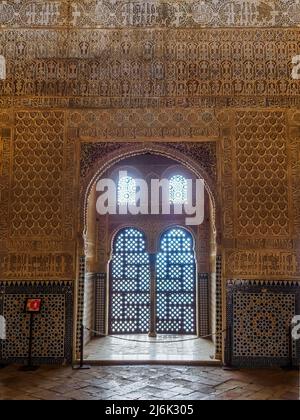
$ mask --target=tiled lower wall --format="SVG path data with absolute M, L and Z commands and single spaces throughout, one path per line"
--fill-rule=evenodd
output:
M 106 334 L 106 292 L 107 286 L 106 288 L 106 283 L 107 273 L 97 273 L 95 281 L 95 330 L 102 334 Z
M 234 280 L 227 283 L 227 306 L 228 332 L 226 347 L 227 363 L 237 367 L 285 366 L 291 364 L 298 366 L 300 362 L 300 343 L 292 340 L 290 330 L 293 317 L 300 313 L 300 282 L 276 281 Z
M 222 256 L 217 254 L 216 263 L 215 285 L 214 296 L 214 302 L 212 308 L 215 315 L 215 320 L 213 328 L 213 332 L 216 334 L 214 340 L 216 348 L 216 355 L 218 358 L 222 358 L 223 336 L 222 331 L 223 327 L 222 322 Z
M 14 362 L 25 363 L 27 356 L 29 329 L 29 315 L 24 313 L 25 299 L 29 297 L 38 298 L 42 298 L 42 309 L 41 313 L 34 316 L 34 330 L 33 353 L 34 362 L 40 364 L 58 364 L 71 363 L 72 359 L 73 312 L 73 283 L 66 281 L 59 282 L 55 281 L 46 281 L 24 282 L 20 281 L 10 282 L 0 282 L 0 315 L 4 316 L 6 323 L 6 340 L 0 340 L 0 362 Z
M 89 273 L 85 274 L 84 287 L 84 311 L 83 322 L 84 326 L 90 329 L 90 332 L 87 330 L 85 334 L 85 345 L 94 337 L 98 335 L 97 332 L 101 335 L 106 334 L 106 277 L 107 277 L 106 273 Z
M 206 273 L 198 273 L 198 292 L 199 296 L 198 300 L 199 312 L 199 334 L 201 337 L 205 337 L 209 335 L 210 331 L 209 318 L 209 275 Z
M 93 331 L 91 331 L 95 329 L 94 303 L 95 295 L 95 274 L 91 273 L 86 273 L 84 281 L 84 305 L 83 322 L 84 326 L 88 328 L 85 332 L 85 345 L 91 340 L 94 335 Z

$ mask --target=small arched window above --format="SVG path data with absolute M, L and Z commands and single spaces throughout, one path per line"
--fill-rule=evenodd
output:
M 184 176 L 180 175 L 175 175 L 170 178 L 169 183 L 169 199 L 171 204 L 187 204 L 188 200 L 188 184 L 187 180 Z
M 135 205 L 136 203 L 136 188 L 137 190 L 136 182 L 134 178 L 128 175 L 124 176 L 121 175 L 119 179 L 118 186 L 118 205 Z

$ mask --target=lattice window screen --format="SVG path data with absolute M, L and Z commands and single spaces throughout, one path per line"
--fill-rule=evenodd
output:
M 157 333 L 196 334 L 196 267 L 192 236 L 185 229 L 177 228 L 173 228 L 168 231 L 162 236 L 161 243 L 161 251 L 158 255 L 157 260 Z
M 110 283 L 110 333 L 119 334 L 147 333 L 149 329 L 150 309 L 150 269 L 149 256 L 146 251 L 146 247 L 144 235 L 138 230 L 133 228 L 126 228 L 119 232 L 115 240 L 113 248 L 113 255 L 111 264 Z

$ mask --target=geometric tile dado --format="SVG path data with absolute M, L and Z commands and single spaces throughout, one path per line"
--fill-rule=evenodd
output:
M 288 333 L 292 318 L 295 314 L 295 295 L 291 294 L 284 294 L 286 295 L 267 293 L 239 293 L 234 295 L 233 306 L 234 304 L 234 330 L 237 332 L 234 337 L 234 356 L 257 357 L 264 355 L 264 357 L 289 357 Z
M 64 295 L 50 295 L 46 296 L 38 294 L 34 297 L 43 299 L 43 313 L 39 316 L 35 316 L 34 331 L 34 342 L 33 357 L 56 358 L 64 358 L 64 329 L 60 328 L 65 324 L 65 312 L 62 310 L 65 306 L 65 299 Z M 24 294 L 9 294 L 4 296 L 4 313 L 7 321 L 6 325 L 7 329 L 7 336 L 3 346 L 2 359 L 8 359 L 12 357 L 21 358 L 26 358 L 28 351 L 27 345 L 29 333 L 29 316 L 24 313 L 24 304 L 25 300 L 28 295 Z
M 292 355 L 290 354 L 291 328 L 293 317 L 300 311 L 300 281 L 284 281 L 244 280 L 228 281 L 227 288 L 227 308 L 228 324 L 231 329 L 231 342 L 227 344 L 227 351 L 231 351 L 231 361 L 233 365 L 246 366 L 269 365 L 284 365 L 290 363 L 292 358 L 295 364 L 300 364 L 300 345 L 294 340 L 292 346 Z
M 24 282 L 20 281 L 12 282 L 0 282 L 0 315 L 4 316 L 6 320 L 7 330 L 6 340 L 1 341 L 0 348 L 0 361 L 18 362 L 22 363 L 26 360 L 28 352 L 29 317 L 24 310 L 26 298 L 42 298 L 42 308 L 41 313 L 34 316 L 33 345 L 33 356 L 36 362 L 49 364 L 54 363 L 60 364 L 66 362 L 70 363 L 72 359 L 73 311 L 73 282 L 61 282 L 51 281 L 40 282 L 36 281 L 32 282 Z

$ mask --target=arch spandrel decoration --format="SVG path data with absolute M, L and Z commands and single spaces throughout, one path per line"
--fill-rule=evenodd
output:
M 205 182 L 205 186 L 211 201 L 213 210 L 215 213 L 217 192 L 216 181 L 217 160 L 216 153 L 216 143 L 214 142 L 183 143 L 185 144 L 173 143 L 136 143 L 133 145 L 129 143 L 82 143 L 81 148 L 82 154 L 86 160 L 91 161 L 90 169 L 85 169 L 81 166 L 82 172 L 80 195 L 81 208 L 80 221 L 81 231 L 84 232 L 86 222 L 87 200 L 92 187 L 108 169 L 125 158 L 136 156 L 146 153 L 150 153 L 170 158 L 182 164 L 194 173 Z M 219 225 L 219 218 L 216 213 L 216 224 Z M 107 154 L 104 151 L 109 150 Z

